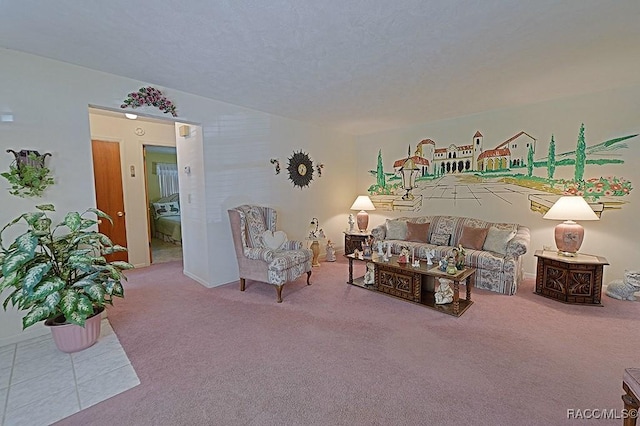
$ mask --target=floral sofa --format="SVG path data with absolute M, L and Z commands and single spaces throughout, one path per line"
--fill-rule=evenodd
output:
M 527 252 L 530 242 L 530 229 L 524 226 L 512 223 L 492 223 L 473 218 L 441 215 L 440 216 L 404 217 L 389 219 L 383 224 L 373 229 L 374 246 L 378 242 L 391 245 L 391 253 L 398 254 L 403 246 L 415 251 L 415 255 L 426 260 L 428 250 L 435 250 L 435 263 L 443 257 L 449 256 L 454 248 L 461 244 L 465 249 L 465 265 L 477 269 L 475 276 L 475 287 L 510 295 L 514 295 L 523 277 L 522 256 Z

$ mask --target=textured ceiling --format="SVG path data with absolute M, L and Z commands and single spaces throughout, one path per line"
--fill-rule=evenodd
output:
M 0 46 L 47 57 L 291 118 L 314 123 L 354 134 L 364 134 L 415 124 L 618 87 L 640 84 L 640 1 L 636 0 L 346 0 L 192 0 L 181 2 L 173 0 L 118 0 L 100 1 L 0 0 Z

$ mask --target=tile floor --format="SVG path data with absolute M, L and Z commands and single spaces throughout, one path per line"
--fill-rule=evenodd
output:
M 26 425 L 31 426 L 48 425 L 88 407 L 140 384 L 138 377 L 107 319 L 102 319 L 101 337 L 93 346 L 80 352 L 72 354 L 63 353 L 56 348 L 50 334 L 13 344 L 0 347 L 0 426 Z M 98 388 L 96 382 L 101 383 Z

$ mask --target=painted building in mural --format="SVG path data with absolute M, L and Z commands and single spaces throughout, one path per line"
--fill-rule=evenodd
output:
M 436 148 L 436 143 L 431 139 L 425 139 L 418 143 L 414 155 L 410 158 L 419 169 L 422 176 L 431 175 L 440 175 L 472 171 L 488 171 L 507 170 L 513 167 L 526 167 L 528 153 L 530 146 L 535 154 L 536 139 L 522 131 L 492 149 L 484 150 L 484 136 L 478 131 L 474 134 L 472 144 L 459 145 L 451 144 L 445 148 Z M 396 173 L 408 159 L 403 158 L 395 161 L 393 166 Z

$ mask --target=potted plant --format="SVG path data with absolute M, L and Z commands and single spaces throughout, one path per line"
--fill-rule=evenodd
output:
M 99 337 L 100 315 L 106 305 L 111 305 L 114 297 L 123 297 L 124 293 L 121 281 L 126 278 L 122 271 L 133 268 L 130 263 L 121 261 L 109 261 L 104 257 L 116 252 L 126 251 L 125 247 L 113 244 L 109 238 L 96 230 L 99 217 L 111 221 L 109 216 L 98 209 L 90 208 L 81 213 L 69 211 L 60 223 L 54 225 L 46 213 L 55 211 L 54 206 L 48 204 L 37 206 L 37 212 L 24 213 L 0 229 L 0 292 L 9 291 L 3 304 L 5 311 L 9 303 L 19 309 L 28 311 L 22 320 L 23 329 L 46 319 L 45 325 L 50 325 L 53 337 L 59 349 L 65 352 L 74 352 L 91 346 Z M 4 233 L 10 229 L 19 234 L 7 248 L 2 239 Z M 73 341 L 65 343 L 65 339 L 70 333 Z M 14 231 L 21 226 L 26 227 L 23 231 Z M 74 336 L 76 332 L 84 333 L 84 336 Z

